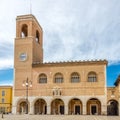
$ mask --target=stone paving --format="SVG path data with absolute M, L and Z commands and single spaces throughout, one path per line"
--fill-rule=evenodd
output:
M 82 115 L 4 115 L 2 119 L 2 115 L 0 115 L 0 120 L 120 120 L 120 116 L 98 116 L 96 115 L 97 116 Z

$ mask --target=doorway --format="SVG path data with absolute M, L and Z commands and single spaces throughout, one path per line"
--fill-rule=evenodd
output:
M 92 105 L 91 108 L 91 114 L 93 115 L 97 114 L 97 106 L 96 105 Z
M 80 114 L 80 106 L 79 105 L 75 105 L 75 114 Z
M 60 114 L 64 114 L 64 106 L 62 105 L 60 105 Z
M 101 103 L 98 99 L 94 98 L 90 99 L 87 101 L 87 107 L 86 105 L 87 109 L 87 115 L 97 115 L 95 114 L 100 115 L 101 115 Z

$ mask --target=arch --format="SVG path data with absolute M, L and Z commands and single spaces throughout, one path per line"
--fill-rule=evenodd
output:
M 76 83 L 80 82 L 80 76 L 77 72 L 73 72 L 71 75 L 71 83 Z
M 23 24 L 21 30 L 21 37 L 24 38 L 28 36 L 28 26 L 25 24 Z
M 119 109 L 118 105 L 119 107 L 118 101 L 117 101 L 113 99 L 112 99 L 108 101 L 107 108 L 107 115 L 118 115 L 119 113 Z
M 39 75 L 39 78 L 38 83 L 47 83 L 47 75 L 43 73 Z
M 87 103 L 87 115 L 100 115 L 101 113 L 101 104 L 100 100 L 99 100 L 96 98 L 92 98 L 88 100 Z
M 35 38 L 37 43 L 41 42 L 39 41 L 40 37 L 40 35 L 37 29 L 36 32 L 36 38 Z
M 17 113 L 19 113 L 19 114 L 25 114 L 25 113 L 29 113 L 30 110 L 30 104 L 29 101 L 27 102 L 26 99 L 21 99 L 17 102 Z M 27 104 L 28 103 L 28 104 Z M 28 107 L 27 106 L 28 106 Z
M 63 83 L 63 79 L 64 81 L 62 73 L 56 73 L 54 76 L 54 83 Z
M 47 104 L 45 100 L 40 98 L 41 99 L 37 99 L 34 104 L 34 113 L 37 114 L 47 114 Z
M 74 98 L 70 100 L 68 104 L 68 113 L 71 114 L 82 114 L 83 113 L 82 108 L 83 110 L 83 105 L 81 100 L 77 98 Z
M 88 73 L 88 79 L 87 77 L 88 82 L 97 82 L 97 76 L 96 72 L 92 71 Z
M 51 102 L 51 114 L 64 114 L 64 103 L 62 99 L 57 98 L 55 99 Z

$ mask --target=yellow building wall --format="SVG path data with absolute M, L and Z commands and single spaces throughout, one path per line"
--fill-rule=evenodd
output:
M 6 113 L 11 113 L 12 107 L 12 86 L 0 86 L 0 114 L 1 112 Z M 2 91 L 5 91 L 5 95 L 3 97 L 2 95 Z M 2 99 L 4 99 L 4 102 L 2 102 Z

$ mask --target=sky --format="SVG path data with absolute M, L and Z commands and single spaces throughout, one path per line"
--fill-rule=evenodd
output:
M 36 17 L 43 29 L 43 36 L 44 58 L 44 62 L 58 61 L 83 60 L 97 60 L 102 59 L 102 60 L 106 59 L 108 61 L 107 72 L 107 85 L 112 87 L 120 72 L 120 52 L 119 54 L 120 46 L 120 0 L 9 0 L 11 1 L 5 0 L 1 0 L 0 3 L 0 84 L 13 84 L 14 74 L 14 41 L 16 33 L 16 17 L 19 15 L 23 15 L 32 13 Z

